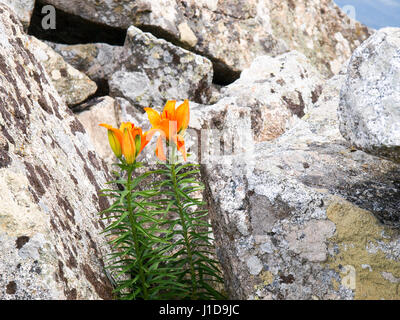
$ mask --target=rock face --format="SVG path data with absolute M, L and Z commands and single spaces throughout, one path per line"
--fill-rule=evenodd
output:
M 17 23 L 15 15 L 4 5 L 0 3 L 0 258 L 0 299 L 111 299 L 111 286 L 104 272 L 103 258 L 108 252 L 106 241 L 100 233 L 102 229 L 96 213 L 108 206 L 107 200 L 99 198 L 98 193 L 105 183 L 105 168 L 97 156 L 82 125 L 63 103 L 44 68 L 29 48 L 29 40 L 22 32 L 21 25 Z
M 307 56 L 322 74 L 330 76 L 339 72 L 354 50 L 366 39 L 374 32 L 363 25 L 351 19 L 341 11 L 339 7 L 332 0 L 304 0 L 296 1 L 288 0 L 284 1 L 278 0 L 269 0 L 270 23 L 275 37 L 282 39 L 287 43 L 290 49 L 298 50 Z
M 218 102 L 211 105 L 206 105 L 190 102 L 191 111 L 190 132 L 189 136 L 193 137 L 193 149 L 199 145 L 194 142 L 199 134 L 195 133 L 205 127 L 219 132 L 225 128 L 231 133 L 237 132 L 241 134 L 230 141 L 224 141 L 224 149 L 233 151 L 235 147 L 234 139 L 242 139 L 250 141 L 269 141 L 277 138 L 313 108 L 313 104 L 319 98 L 324 80 L 303 54 L 293 51 L 273 58 L 268 56 L 260 56 L 253 63 L 250 68 L 244 70 L 238 80 L 221 90 Z M 122 98 L 117 98 L 116 111 L 118 124 L 122 121 L 131 121 L 147 130 L 149 126 L 147 116 L 132 108 L 130 102 Z M 250 130 L 250 135 L 243 134 L 243 126 L 248 122 Z M 163 106 L 161 105 L 155 108 L 160 112 Z
M 18 18 L 26 29 L 29 25 L 33 11 L 35 2 L 35 0 L 0 0 L 0 3 L 3 3 L 7 5 L 12 9 L 13 9 L 16 14 Z
M 191 0 L 181 1 L 175 0 L 151 1 L 147 0 L 135 1 L 104 1 L 88 0 L 84 2 L 76 0 L 66 2 L 61 0 L 46 0 L 45 3 L 49 3 L 66 12 L 80 16 L 91 21 L 115 27 L 124 28 L 134 25 L 184 46 L 213 60 L 217 82 L 230 82 L 238 77 L 240 71 L 248 67 L 256 56 L 267 54 L 273 56 L 291 49 L 303 52 L 324 75 L 330 75 L 339 71 L 342 64 L 347 60 L 354 49 L 369 36 L 370 31 L 359 23 L 352 21 L 330 0 L 315 0 L 287 1 L 275 0 L 266 1 L 260 0 Z
M 211 154 L 203 160 L 203 177 L 207 186 L 209 204 L 220 261 L 225 273 L 227 289 L 233 299 L 399 299 L 398 285 L 400 281 L 400 237 L 397 230 L 400 225 L 400 180 L 400 165 L 352 149 L 340 135 L 336 112 L 339 104 L 339 91 L 344 82 L 344 75 L 339 75 L 328 82 L 315 106 L 289 130 L 277 139 L 253 145 L 234 138 L 237 152 L 220 156 Z M 228 135 L 251 136 L 251 118 L 243 114 L 242 125 L 239 132 L 229 127 L 224 128 Z
M 193 142 L 187 144 L 194 152 L 192 160 L 199 161 L 198 155 L 195 149 L 198 147 L 199 130 L 206 128 L 212 130 L 217 134 L 221 133 L 227 137 L 223 146 L 226 152 L 233 152 L 239 144 L 235 143 L 235 139 L 252 142 L 270 141 L 282 135 L 287 129 L 296 124 L 298 119 L 302 117 L 312 109 L 321 92 L 324 79 L 312 66 L 304 55 L 294 51 L 273 58 L 268 56 L 261 56 L 256 59 L 249 68 L 243 71 L 240 78 L 230 85 L 223 88 L 219 94 L 219 99 L 215 104 L 207 105 L 190 102 L 191 116 L 188 138 Z M 130 102 L 122 98 L 117 98 L 116 111 L 118 124 L 124 121 L 131 121 L 146 130 L 150 129 L 147 116 L 132 108 Z M 155 109 L 162 112 L 163 105 L 158 105 Z M 249 132 L 244 133 L 244 127 L 249 126 Z M 105 139 L 101 135 L 93 139 Z M 98 119 L 94 116 L 93 127 Z M 89 117 L 85 123 L 90 122 Z
M 347 77 L 341 93 L 341 99 L 339 111 L 340 127 L 343 136 L 358 148 L 379 156 L 388 158 L 400 163 L 400 57 L 399 53 L 400 43 L 400 28 L 387 28 L 380 30 L 358 48 L 354 53 L 349 64 Z

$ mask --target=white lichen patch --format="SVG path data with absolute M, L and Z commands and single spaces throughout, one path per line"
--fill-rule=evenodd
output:
M 331 237 L 335 231 L 335 224 L 328 220 L 310 220 L 303 225 L 292 227 L 285 238 L 288 242 L 288 246 L 289 250 L 292 250 L 307 260 L 314 262 L 324 262 L 327 258 L 327 250 L 326 239 Z
M 260 260 L 255 256 L 250 256 L 246 262 L 247 266 L 249 269 L 250 274 L 255 275 L 257 275 L 262 271 L 263 267 L 263 266 Z

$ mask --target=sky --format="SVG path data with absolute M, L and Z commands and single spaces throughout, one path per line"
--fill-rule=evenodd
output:
M 400 27 L 400 0 L 334 0 L 339 7 L 344 8 L 344 10 L 347 14 L 352 17 L 355 13 L 355 19 L 374 29 L 378 29 L 389 26 L 394 27 Z

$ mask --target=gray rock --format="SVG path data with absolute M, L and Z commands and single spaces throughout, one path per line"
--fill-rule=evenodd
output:
M 42 62 L 47 72 L 51 77 L 52 82 L 60 95 L 68 106 L 73 107 L 83 102 L 97 91 L 97 85 L 87 76 L 67 63 L 61 56 L 45 43 L 30 35 L 26 44 L 33 53 L 38 61 Z
M 115 69 L 109 83 L 110 87 L 110 95 L 114 97 L 121 97 L 129 101 L 133 106 L 142 108 L 157 105 L 162 105 L 169 99 L 183 100 L 189 97 L 194 101 L 207 102 L 211 94 L 212 70 L 212 63 L 205 58 L 173 45 L 164 40 L 158 39 L 148 33 L 144 33 L 133 26 L 128 29 L 126 41 L 121 55 L 115 61 Z
M 213 141 L 214 147 L 211 152 L 219 152 L 221 147 L 227 152 L 235 152 L 251 148 L 254 144 L 254 140 L 259 142 L 273 140 L 297 123 L 298 119 L 313 109 L 313 104 L 318 98 L 325 80 L 311 65 L 306 57 L 300 53 L 293 51 L 273 58 L 268 56 L 260 56 L 253 63 L 249 69 L 245 69 L 239 79 L 230 85 L 219 90 L 218 96 L 220 100 L 213 105 L 206 105 L 190 102 L 191 116 L 187 138 L 188 151 L 192 153 L 191 161 L 197 161 L 202 157 L 208 157 L 210 152 L 199 154 L 196 150 L 199 146 L 198 140 L 201 128 L 207 128 L 213 131 L 208 134 L 217 137 L 221 134 L 225 139 L 223 145 L 219 143 L 218 137 Z M 128 100 L 121 98 L 117 98 L 119 105 L 119 121 L 131 121 L 145 129 L 149 129 L 148 117 L 132 106 Z M 156 106 L 155 110 L 162 111 L 162 106 Z
M 69 45 L 47 42 L 45 42 L 63 57 L 65 61 L 75 68 L 81 71 L 94 81 L 99 84 L 106 82 L 111 78 L 115 68 L 114 62 L 120 57 L 123 48 L 118 46 L 114 46 L 104 43 L 94 43 L 73 45 Z
M 339 112 L 340 122 L 340 129 L 344 137 L 356 147 L 375 155 L 388 158 L 400 163 L 400 39 L 400 28 L 387 28 L 380 30 L 358 48 L 354 53 L 349 63 L 346 81 L 342 88 Z
M 54 49 L 63 56 L 66 61 L 79 70 L 83 72 L 100 86 L 108 83 L 111 97 L 126 99 L 133 106 L 141 109 L 152 105 L 163 105 L 167 99 L 189 99 L 202 103 L 208 103 L 213 95 L 212 90 L 212 83 L 213 72 L 211 62 L 205 58 L 178 47 L 161 39 L 156 38 L 149 33 L 145 33 L 132 26 L 128 31 L 124 47 L 112 46 L 102 43 L 79 45 L 70 45 L 50 44 Z
M 227 139 L 223 140 L 224 146 L 234 139 L 236 152 L 218 153 L 212 141 L 209 156 L 202 158 L 204 180 L 207 187 L 207 197 L 214 229 L 217 252 L 225 273 L 226 286 L 231 298 L 238 299 L 400 299 L 396 283 L 389 280 L 400 277 L 400 236 L 393 228 L 400 227 L 400 189 L 396 180 L 400 175 L 400 166 L 396 164 L 350 148 L 339 132 L 337 113 L 340 89 L 344 82 L 344 75 L 335 77 L 325 84 L 321 95 L 314 107 L 309 109 L 302 119 L 297 119 L 291 128 L 274 140 L 251 144 L 249 140 L 241 141 L 239 137 L 252 135 L 250 115 L 233 111 L 230 116 L 232 120 L 224 122 Z M 202 142 L 203 147 L 216 135 L 209 135 Z M 238 122 L 240 115 L 242 127 L 234 127 Z M 371 268 L 362 268 L 367 263 Z M 381 275 L 393 274 L 390 278 Z M 211 126 L 205 122 L 203 128 Z
M 62 0 L 46 0 L 45 2 L 53 5 L 62 10 L 95 22 L 115 27 L 126 28 L 133 25 L 152 32 L 156 35 L 170 40 L 207 57 L 213 61 L 216 72 L 217 82 L 230 82 L 236 78 L 241 70 L 250 66 L 255 57 L 266 54 L 273 56 L 292 50 L 297 50 L 305 54 L 324 76 L 336 73 L 358 45 L 369 36 L 371 31 L 359 23 L 351 20 L 330 0 L 309 0 L 305 1 L 279 0 L 264 1 L 260 0 L 216 0 L 154 1 L 147 0 L 133 1 L 107 1 L 87 0 L 83 3 L 79 0 L 73 0 L 66 2 Z
M 12 9 L 13 9 L 21 23 L 23 24 L 24 28 L 28 28 L 34 8 L 35 0 L 0 0 L 0 3 L 3 3 L 7 5 Z
M 254 142 L 271 141 L 282 135 L 287 130 L 297 124 L 298 120 L 311 111 L 320 94 L 325 81 L 303 54 L 293 51 L 273 58 L 268 56 L 261 56 L 255 59 L 251 66 L 243 71 L 240 78 L 228 86 L 221 89 L 220 95 L 221 99 L 213 105 L 205 105 L 190 103 L 191 109 L 191 118 L 189 126 L 193 141 L 199 140 L 197 131 L 206 128 L 210 130 L 205 136 L 214 136 L 213 140 L 208 142 L 207 137 L 203 143 L 214 147 L 210 150 L 202 150 L 201 155 L 195 150 L 199 143 L 193 144 L 194 157 L 203 159 L 214 153 L 219 153 L 222 148 L 225 153 L 237 153 L 243 150 L 249 150 L 254 146 Z M 219 138 L 224 140 L 221 144 Z
M 248 69 L 245 69 L 238 80 L 221 90 L 221 96 L 235 98 L 237 105 L 249 108 L 251 113 L 252 128 L 254 132 L 254 137 L 256 141 L 262 141 L 273 140 L 282 134 L 290 124 L 292 118 L 300 118 L 310 111 L 320 94 L 324 79 L 315 69 L 304 55 L 296 51 L 292 51 L 273 58 L 268 56 L 261 56 L 256 58 Z M 225 123 L 225 127 L 230 126 Z
M 110 252 L 105 238 L 100 233 L 103 229 L 96 212 L 108 207 L 108 202 L 98 194 L 105 185 L 107 173 L 106 168 L 96 154 L 87 134 L 81 124 L 66 106 L 58 94 L 45 70 L 26 43 L 30 41 L 24 33 L 14 14 L 4 4 L 0 4 L 0 258 L 0 300 L 19 299 L 111 299 L 111 286 L 105 275 L 103 257 Z

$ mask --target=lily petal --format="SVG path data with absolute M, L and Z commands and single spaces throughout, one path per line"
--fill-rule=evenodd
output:
M 126 129 L 130 130 L 134 128 L 134 125 L 130 122 L 122 122 L 120 126 L 120 131 L 123 133 L 125 129 Z
M 135 162 L 136 156 L 136 151 L 135 142 L 131 132 L 128 128 L 125 128 L 123 134 L 123 146 L 122 151 L 124 156 L 127 163 L 127 164 L 131 164 Z
M 189 101 L 186 99 L 176 110 L 177 130 L 179 132 L 186 130 L 189 124 L 190 117 L 189 108 Z
M 165 162 L 166 158 L 162 142 L 166 140 L 171 144 L 174 144 L 181 153 L 186 161 L 187 157 L 184 139 L 182 135 L 178 137 L 178 134 L 182 134 L 188 128 L 190 117 L 189 104 L 189 100 L 186 99 L 179 107 L 175 109 L 176 100 L 168 100 L 161 114 L 150 108 L 145 108 L 150 122 L 152 126 L 151 130 L 145 133 L 146 141 L 150 141 L 155 132 L 160 132 L 161 134 L 157 141 L 156 153 L 159 158 Z
M 175 108 L 176 100 L 168 100 L 163 110 L 162 116 L 162 120 L 163 119 L 175 120 Z
M 119 131 L 121 130 L 115 128 L 110 125 L 102 123 L 98 125 L 106 128 L 109 130 L 113 131 L 116 135 L 120 141 L 121 143 L 122 141 L 122 131 Z
M 176 133 L 176 122 L 172 120 L 166 119 L 162 119 L 157 129 L 161 129 L 159 130 L 162 131 L 165 136 L 168 141 L 172 135 L 173 137 Z
M 151 108 L 144 108 L 148 116 L 150 123 L 152 126 L 153 127 L 158 127 L 161 120 L 160 114 L 158 112 Z

